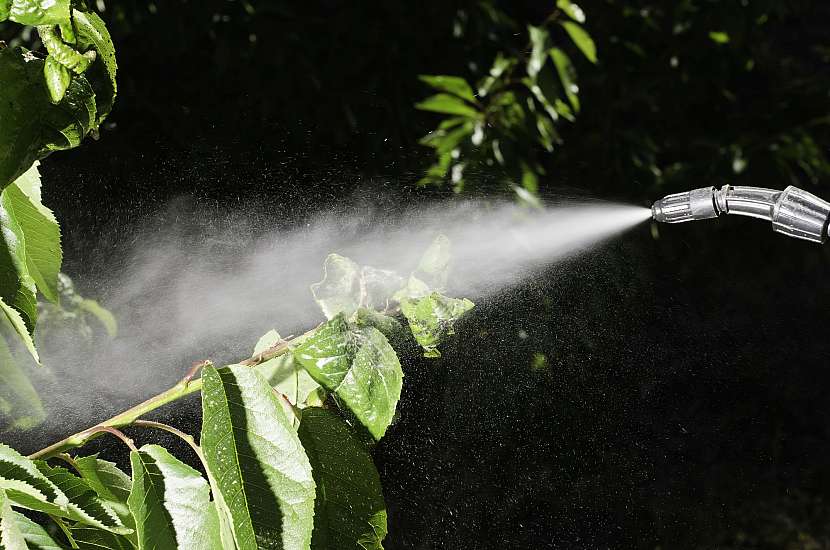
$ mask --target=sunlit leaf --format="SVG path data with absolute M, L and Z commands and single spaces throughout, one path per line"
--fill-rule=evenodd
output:
M 552 48 L 549 52 L 554 64 L 567 97 L 573 107 L 575 112 L 579 112 L 580 106 L 578 95 L 579 90 L 576 81 L 576 72 L 570 59 L 563 51 L 557 48 Z
M 437 292 L 433 292 L 428 295 L 418 298 L 401 300 L 401 310 L 408 321 L 413 334 L 417 341 L 425 351 L 424 355 L 428 357 L 439 357 L 438 345 L 445 337 L 452 334 L 454 322 L 475 305 L 467 299 L 456 299 L 446 297 Z
M 135 550 L 137 547 L 125 536 L 94 528 L 85 526 L 76 526 L 71 529 L 71 533 L 74 540 L 80 550 Z
M 17 520 L 18 515 L 12 510 L 10 500 L 1 486 L 0 489 L 0 546 L 5 550 L 29 550 Z
M 254 368 L 259 371 L 272 387 L 287 397 L 294 406 L 303 406 L 310 393 L 320 387 L 301 366 L 294 361 L 293 354 L 286 353 L 261 363 Z M 267 350 L 283 340 L 275 330 L 271 330 L 260 338 L 254 350 L 254 356 Z
M 57 61 L 55 57 L 50 56 L 45 60 L 44 71 L 44 76 L 50 95 L 52 102 L 58 104 L 64 96 L 71 81 L 71 74 L 68 69 Z
M 51 511 L 47 508 L 33 508 L 50 514 L 55 515 L 118 534 L 130 534 L 132 530 L 124 525 L 118 516 L 104 500 L 100 498 L 91 486 L 84 480 L 62 467 L 53 467 L 42 461 L 36 461 L 37 468 L 57 487 L 65 494 L 69 501 L 65 512 Z
M 570 17 L 579 23 L 584 23 L 586 19 L 584 12 L 577 4 L 568 0 L 557 0 L 557 7 L 567 14 Z
M 382 549 L 381 543 L 387 532 L 386 511 L 379 476 L 366 446 L 346 423 L 333 412 L 320 408 L 304 409 L 299 430 L 299 436 L 309 458 L 317 488 L 317 494 L 311 548 L 315 550 L 357 550 Z
M 54 25 L 63 24 L 69 21 L 70 17 L 70 0 L 6 0 L 0 4 L 5 3 L 8 7 L 7 16 L 10 20 L 23 25 Z M 0 20 L 4 20 L 3 13 L 3 9 L 0 7 Z
M 4 444 L 0 444 L 0 489 L 4 489 L 7 495 L 16 505 L 35 510 L 45 511 L 49 513 L 56 511 L 60 514 L 65 514 L 69 503 L 67 496 L 50 480 L 40 471 L 34 462 Z
M 114 102 L 117 91 L 117 84 L 116 80 L 117 66 L 115 51 L 110 35 L 103 21 L 95 12 L 73 9 L 73 20 L 77 36 L 78 47 L 85 50 L 92 48 L 97 52 L 96 60 L 87 72 L 86 76 L 92 84 L 95 94 L 97 108 L 96 119 L 96 126 L 100 124 L 110 112 Z M 99 66 L 104 74 L 99 76 L 98 71 Z
M 239 550 L 269 549 L 304 550 L 309 547 L 312 529 L 315 488 L 310 465 L 297 436 L 276 395 L 262 375 L 248 367 L 233 365 L 219 369 L 209 366 L 204 370 L 202 395 L 203 419 L 201 442 L 215 497 L 227 511 L 231 519 L 233 536 Z
M 29 550 L 62 550 L 66 548 L 47 532 L 45 528 L 21 514 L 12 510 L 11 517 L 16 524 L 26 544 L 25 548 Z M 3 548 L 10 548 L 6 544 Z
M 194 469 L 175 458 L 165 449 L 157 445 L 145 445 L 138 451 L 133 451 L 130 455 L 132 470 L 132 487 L 128 502 L 129 508 L 134 516 L 139 550 L 149 550 L 165 548 L 184 548 L 196 550 L 222 550 L 219 538 L 219 520 L 216 508 L 210 499 L 210 489 L 207 481 Z
M 537 27 L 530 25 L 528 28 L 532 48 L 529 60 L 527 66 L 527 72 L 531 79 L 535 79 L 536 75 L 541 71 L 547 57 L 547 52 L 549 40 L 549 34 L 547 30 L 541 27 Z
M 83 311 L 90 314 L 98 320 L 102 324 L 110 338 L 116 338 L 118 331 L 118 324 L 112 312 L 100 305 L 97 301 L 90 299 L 82 299 L 78 304 L 78 308 Z
M 478 115 L 478 111 L 467 103 L 455 96 L 445 93 L 432 96 L 417 104 L 415 107 L 421 110 L 467 117 L 474 117 Z
M 422 281 L 433 290 L 442 291 L 445 289 L 449 274 L 449 266 L 451 255 L 451 244 L 449 239 L 443 234 L 439 234 L 432 242 L 423 255 L 414 273 L 415 276 Z
M 387 309 L 392 296 L 396 290 L 400 288 L 403 282 L 403 278 L 394 271 L 380 269 L 369 266 L 364 266 L 361 270 L 361 286 L 362 292 L 361 305 L 373 309 Z
M 597 63 L 596 51 L 596 47 L 591 37 L 579 24 L 568 21 L 560 23 L 574 43 L 580 50 L 584 54 L 587 59 L 593 63 Z
M 475 102 L 475 96 L 472 89 L 465 79 L 456 76 L 436 75 L 420 75 L 419 79 L 438 91 L 446 92 L 454 95 L 471 102 Z
M 33 340 L 25 323 L 19 312 L 5 303 L 0 296 L 0 327 L 7 329 L 9 332 L 17 334 L 27 350 L 38 364 L 40 364 L 40 359 Z
M 355 416 L 376 439 L 380 439 L 392 421 L 401 390 L 403 374 L 396 354 L 383 334 L 375 327 L 361 327 L 347 322 L 342 313 L 324 324 L 295 350 L 294 357 L 320 385 L 337 395 Z
M 95 491 L 98 496 L 121 520 L 124 526 L 134 530 L 134 520 L 127 503 L 132 483 L 130 477 L 120 469 L 114 463 L 100 459 L 95 455 L 83 457 L 74 457 L 73 466 L 84 481 Z M 135 540 L 136 534 L 125 535 L 128 539 Z

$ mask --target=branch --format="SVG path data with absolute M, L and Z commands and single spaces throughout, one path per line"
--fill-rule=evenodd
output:
M 162 406 L 201 390 L 202 384 L 201 378 L 194 378 L 198 371 L 205 366 L 209 365 L 211 361 L 204 361 L 193 365 L 184 378 L 172 387 L 96 425 L 69 436 L 30 455 L 30 459 L 46 459 L 69 449 L 79 447 L 112 428 L 118 428 L 131 425 L 142 416 L 157 409 Z M 274 346 L 258 354 L 239 362 L 238 364 L 253 367 L 273 358 L 283 355 L 290 350 L 292 344 L 313 334 L 317 328 L 311 330 L 298 337 L 280 342 Z

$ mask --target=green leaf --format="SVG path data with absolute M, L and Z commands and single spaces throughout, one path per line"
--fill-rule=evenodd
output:
M 435 291 L 428 295 L 420 298 L 410 299 L 404 298 L 401 302 L 401 310 L 408 321 L 412 332 L 417 341 L 425 351 L 424 355 L 428 357 L 439 357 L 440 353 L 437 347 L 445 336 L 453 334 L 453 326 L 455 321 L 475 305 L 467 299 L 456 299 L 446 297 Z
M 260 372 L 270 385 L 287 397 L 292 404 L 299 407 L 303 406 L 310 393 L 316 390 L 319 386 L 302 367 L 295 362 L 291 353 L 286 353 L 257 365 L 255 369 Z M 254 350 L 254 355 L 267 350 L 283 340 L 274 329 L 262 336 Z
M 74 76 L 61 102 L 54 106 L 44 83 L 44 62 L 22 48 L 5 48 L 0 51 L 0 101 L 0 189 L 4 188 L 32 166 L 35 160 L 42 158 L 53 151 L 77 146 L 90 129 L 95 120 L 96 109 L 93 91 L 88 81 L 82 76 Z
M 537 27 L 530 25 L 528 27 L 532 48 L 529 60 L 527 66 L 527 73 L 533 80 L 541 70 L 547 57 L 547 53 L 549 38 L 549 34 L 547 30 L 541 27 Z
M 219 523 L 216 506 L 210 501 L 210 487 L 200 473 L 172 456 L 166 449 L 157 445 L 146 445 L 130 454 L 133 477 L 132 487 L 128 502 L 135 521 L 139 550 L 163 548 L 182 548 L 197 550 L 220 550 Z
M 298 438 L 277 397 L 262 375 L 248 367 L 232 365 L 219 369 L 209 366 L 204 370 L 202 395 L 203 419 L 201 442 L 214 493 L 218 493 L 231 518 L 234 537 L 238 550 L 263 549 L 303 550 L 309 547 L 311 537 L 315 488 L 310 465 Z
M 41 363 L 31 335 L 28 330 L 23 319 L 18 311 L 5 303 L 0 296 L 0 328 L 5 328 L 17 334 L 23 343 L 28 352 L 32 355 L 37 364 Z
M 430 293 L 430 289 L 428 285 L 413 275 L 410 275 L 405 286 L 395 293 L 393 297 L 396 301 L 400 302 L 407 298 L 411 299 L 414 298 L 419 298 Z
M 92 48 L 97 52 L 97 58 L 86 75 L 92 84 L 95 94 L 97 109 L 96 128 L 104 120 L 111 110 L 117 94 L 117 63 L 114 46 L 109 33 L 102 19 L 95 12 L 73 9 L 73 17 L 78 47 L 85 50 Z
M 321 386 L 336 394 L 373 436 L 379 440 L 385 433 L 392 420 L 401 391 L 403 374 L 397 356 L 384 335 L 375 327 L 361 327 L 348 323 L 342 313 L 324 324 L 294 351 L 294 357 Z
M 26 543 L 25 549 L 33 550 L 62 550 L 64 547 L 53 538 L 44 528 L 20 513 L 12 511 L 11 516 L 21 533 Z
M 386 510 L 379 476 L 367 448 L 346 422 L 329 410 L 317 407 L 304 409 L 299 430 L 299 436 L 309 458 L 317 489 L 315 504 L 314 528 L 311 545 L 312 550 L 355 550 L 382 549 L 382 541 L 387 533 Z
M 0 486 L 0 547 L 4 550 L 28 550 L 24 537 L 17 519 L 17 514 L 12 510 L 10 500 L 5 491 Z
M 557 7 L 567 14 L 570 17 L 579 23 L 584 23 L 586 19 L 585 15 L 583 11 L 580 6 L 574 3 L 569 0 L 557 0 Z
M 135 550 L 136 547 L 127 537 L 99 529 L 83 526 L 79 526 L 71 528 L 71 534 L 75 542 L 80 550 Z
M 387 337 L 388 340 L 393 340 L 403 335 L 403 326 L 395 318 L 378 312 L 372 309 L 361 308 L 358 309 L 355 321 L 358 326 L 365 327 L 372 327 L 376 328 Z
M 97 301 L 90 299 L 82 299 L 78 304 L 78 308 L 90 314 L 98 320 L 104 327 L 107 333 L 110 338 L 116 338 L 118 331 L 118 326 L 117 321 L 112 313 L 107 309 L 100 305 Z
M 569 21 L 560 23 L 574 43 L 580 50 L 584 54 L 587 59 L 593 63 L 597 63 L 596 48 L 594 42 L 588 33 L 579 25 Z
M 31 199 L 15 182 L 4 189 L 0 195 L 0 221 L 3 225 L 0 241 L 0 265 L 29 276 L 47 299 L 55 304 L 58 300 L 58 275 L 62 261 L 61 236 L 58 224 L 51 212 L 42 205 L 33 203 Z M 12 281 L 8 281 L 2 286 L 8 288 Z
M 478 111 L 467 103 L 455 96 L 446 93 L 442 93 L 430 97 L 421 102 L 416 104 L 416 108 L 426 111 L 462 116 L 470 118 L 478 116 Z
M 709 34 L 709 38 L 714 42 L 720 44 L 725 44 L 730 42 L 730 37 L 728 33 L 720 31 L 710 31 Z
M 8 16 L 10 20 L 23 25 L 29 25 L 33 26 L 42 25 L 56 25 L 68 23 L 70 19 L 70 0 L 12 0 L 9 7 Z
M 579 90 L 576 81 L 576 72 L 570 58 L 561 50 L 557 48 L 552 48 L 549 52 L 554 64 L 567 97 L 573 107 L 575 112 L 579 112 L 580 106 L 578 95 Z
M 68 510 L 69 499 L 60 489 L 39 470 L 35 463 L 4 444 L 0 444 L 0 489 L 4 489 L 7 495 L 16 505 L 35 510 L 51 513 L 55 511 L 63 516 Z
M 29 430 L 41 424 L 46 419 L 46 414 L 39 396 L 25 373 L 17 363 L 6 342 L 5 338 L 0 333 L 0 416 L 3 420 L 0 426 L 1 431 L 24 430 Z
M 485 96 L 490 93 L 498 81 L 516 65 L 517 61 L 514 57 L 505 57 L 500 51 L 496 56 L 488 74 L 479 85 L 478 92 L 480 96 Z
M 50 56 L 45 60 L 44 71 L 44 76 L 52 103 L 57 104 L 62 100 L 71 81 L 71 74 L 68 69 L 57 61 L 55 57 Z
M 38 27 L 38 32 L 44 45 L 48 52 L 51 59 L 77 75 L 82 75 L 97 56 L 95 51 L 80 53 L 70 45 L 65 43 L 58 31 L 58 27 L 47 25 Z
M 134 520 L 127 503 L 132 483 L 130 477 L 117 467 L 114 463 L 97 458 L 97 454 L 84 457 L 77 457 L 72 460 L 73 466 L 78 472 L 81 478 L 95 491 L 98 496 L 118 517 L 126 528 L 134 529 Z M 135 534 L 127 535 L 128 539 L 135 540 Z
M 438 91 L 446 92 L 471 102 L 475 102 L 475 96 L 472 89 L 465 79 L 457 76 L 435 75 L 419 75 L 419 79 Z
M 315 300 L 321 308 L 325 316 L 330 319 L 342 312 L 347 316 L 351 316 L 357 308 L 360 302 L 361 292 L 359 270 L 359 266 L 349 258 L 335 254 L 329 254 L 324 263 L 324 277 L 322 281 L 311 285 L 311 291 Z
M 37 468 L 65 494 L 69 501 L 65 511 L 51 511 L 47 509 L 34 508 L 49 514 L 55 515 L 118 534 L 130 534 L 133 530 L 125 526 L 114 511 L 94 490 L 86 481 L 62 467 L 53 467 L 42 461 L 36 461 Z

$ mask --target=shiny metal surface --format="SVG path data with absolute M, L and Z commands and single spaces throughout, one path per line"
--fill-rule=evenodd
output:
M 713 187 L 702 188 L 680 193 L 669 195 L 655 202 L 652 207 L 652 216 L 657 222 L 674 223 L 713 218 L 726 213 L 751 217 L 770 221 L 774 231 L 796 238 L 822 243 L 828 238 L 828 221 L 830 221 L 830 203 L 808 192 L 792 186 L 782 191 L 746 186 L 731 186 L 727 185 L 718 190 Z

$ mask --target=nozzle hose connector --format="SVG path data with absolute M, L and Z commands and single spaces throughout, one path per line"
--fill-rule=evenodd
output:
M 783 191 L 752 187 L 726 185 L 720 189 L 708 187 L 670 195 L 655 202 L 652 207 L 652 218 L 659 222 L 674 223 L 713 218 L 726 214 L 736 214 L 771 221 L 773 231 L 797 238 L 820 243 L 824 243 L 828 236 L 828 222 L 830 222 L 830 203 L 812 194 L 790 185 Z

